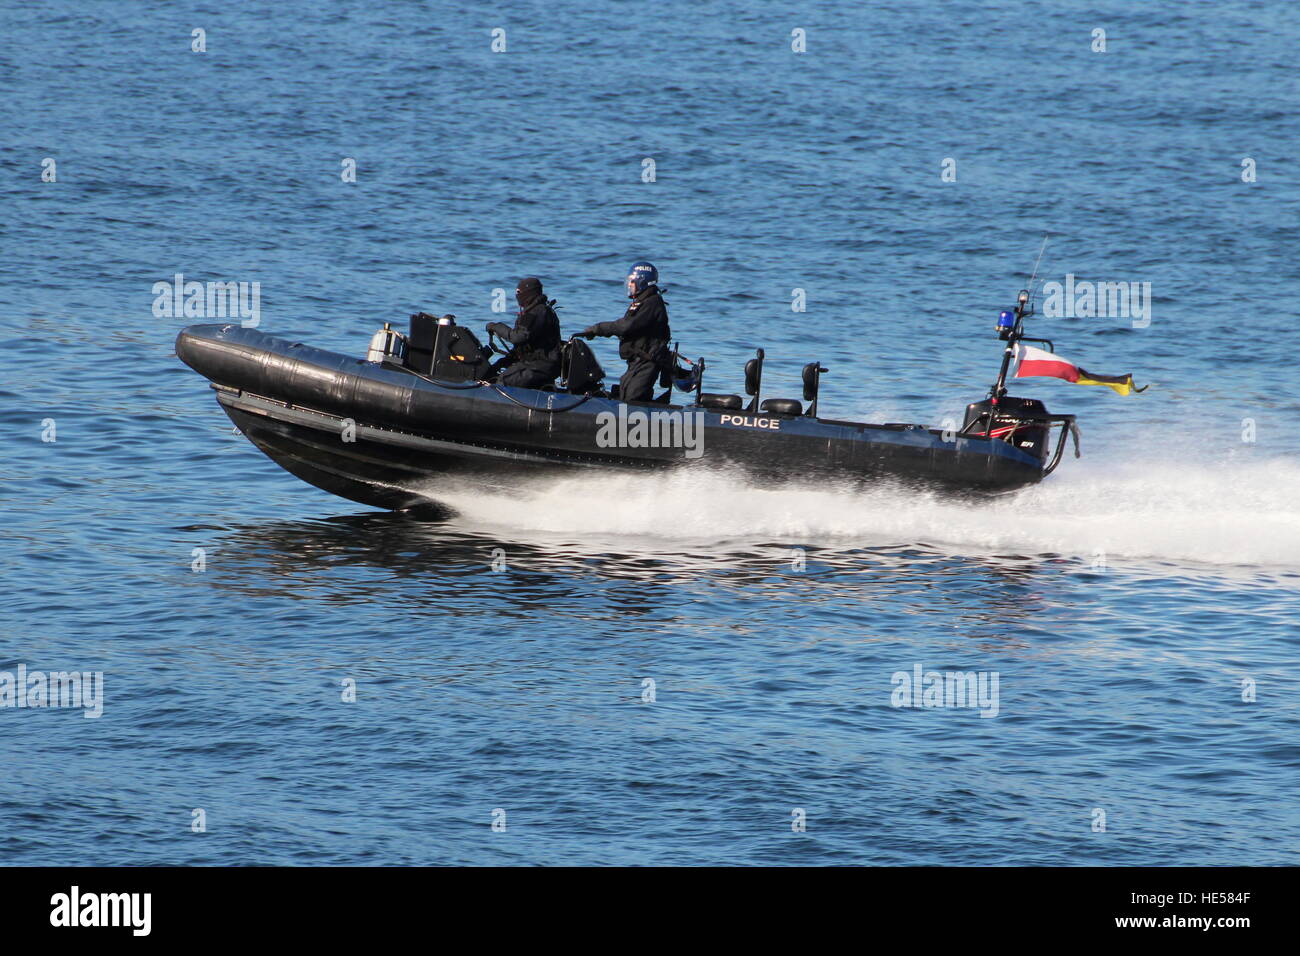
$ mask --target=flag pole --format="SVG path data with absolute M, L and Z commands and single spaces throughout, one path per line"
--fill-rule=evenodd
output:
M 1008 332 L 1006 339 L 1007 342 L 997 380 L 990 392 L 990 397 L 994 406 L 998 405 L 999 399 L 1006 394 L 1005 381 L 1015 346 L 1023 335 L 1023 320 L 1027 312 L 1029 297 L 1028 290 L 1021 290 L 1018 296 L 1015 311 L 1015 324 Z

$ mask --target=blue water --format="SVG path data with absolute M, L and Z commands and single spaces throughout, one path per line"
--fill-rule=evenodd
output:
M 541 4 L 468 11 L 456 3 L 314 4 L 5 3 L 0 9 L 4 255 L 0 257 L 0 498 L 0 668 L 102 671 L 104 711 L 0 709 L 0 860 L 5 863 L 1294 864 L 1300 861 L 1300 718 L 1295 690 L 1300 587 L 1300 391 L 1293 374 L 1298 321 L 1297 5 L 1278 2 L 805 5 L 763 3 Z M 821 408 L 836 417 L 940 423 L 986 392 L 1000 353 L 991 322 L 1024 283 L 1046 232 L 1041 277 L 1151 282 L 1152 319 L 1036 319 L 1033 328 L 1089 369 L 1153 384 L 1138 397 L 1035 379 L 1016 389 L 1081 417 L 1084 453 L 1040 486 L 980 505 L 882 489 L 760 488 L 723 476 L 549 482 L 507 496 L 439 487 L 443 515 L 389 515 L 333 498 L 288 476 L 233 431 L 202 380 L 173 357 L 178 318 L 154 317 L 152 284 L 172 278 L 261 282 L 261 329 L 359 356 L 377 325 L 421 308 L 488 322 L 494 290 L 536 273 L 559 300 L 566 332 L 621 314 L 623 271 L 637 257 L 657 262 L 684 350 L 709 357 L 711 389 L 737 390 L 744 358 L 765 346 L 769 394 L 795 394 L 797 368 L 816 358 L 828 366 Z M 998 710 L 892 707 L 893 675 L 917 667 L 999 675 Z M 807 53 L 790 51 L 792 29 L 807 30 Z M 206 29 L 207 53 L 190 52 L 193 28 Z M 507 51 L 492 53 L 492 28 L 506 29 Z

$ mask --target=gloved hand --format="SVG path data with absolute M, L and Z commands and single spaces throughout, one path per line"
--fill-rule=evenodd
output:
M 584 338 L 590 340 L 597 336 L 596 326 L 590 326 L 578 334 Z
M 487 332 L 498 336 L 504 338 L 510 330 L 508 326 L 501 322 L 497 321 L 488 323 L 486 327 Z

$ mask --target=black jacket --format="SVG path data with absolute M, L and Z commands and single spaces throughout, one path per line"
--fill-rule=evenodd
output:
M 541 297 L 526 308 L 520 310 L 513 329 L 500 322 L 493 323 L 487 328 L 505 341 L 515 346 L 509 361 L 502 364 L 512 366 L 520 363 L 559 374 L 561 360 L 560 349 L 561 336 L 559 320 L 549 301 Z
M 649 286 L 633 299 L 623 317 L 618 320 L 599 323 L 592 327 L 595 335 L 602 336 L 617 336 L 620 340 L 619 354 L 625 361 L 637 358 L 648 358 L 659 362 L 663 357 L 663 351 L 671 339 L 671 333 L 666 305 L 657 286 Z

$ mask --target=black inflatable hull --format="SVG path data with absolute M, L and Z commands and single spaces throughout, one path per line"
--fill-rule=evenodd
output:
M 401 509 L 436 500 L 440 482 L 463 479 L 509 489 L 538 475 L 611 469 L 730 468 L 767 481 L 849 480 L 854 481 L 903 480 L 974 491 L 1002 491 L 1038 482 L 1043 477 L 1043 460 L 998 439 L 951 437 L 920 426 L 872 425 L 685 406 L 661 406 L 538 390 L 428 381 L 404 371 L 277 338 L 235 325 L 195 325 L 180 331 L 175 346 L 179 358 L 213 383 L 220 404 L 246 437 L 288 472 L 335 495 L 382 508 Z M 646 433 L 663 437 L 665 448 L 646 443 Z

